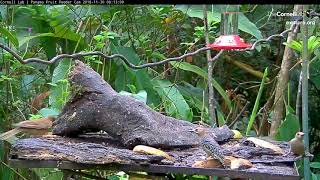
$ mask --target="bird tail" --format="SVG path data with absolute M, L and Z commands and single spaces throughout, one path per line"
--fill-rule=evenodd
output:
M 20 128 L 17 128 L 13 129 L 2 134 L 0 134 L 0 140 L 6 140 L 15 135 L 21 132 L 22 130 Z

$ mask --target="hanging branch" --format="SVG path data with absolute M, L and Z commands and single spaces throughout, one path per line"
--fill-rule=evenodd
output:
M 109 56 L 103 53 L 98 51 L 90 52 L 86 52 L 70 54 L 61 54 L 54 57 L 48 61 L 47 60 L 43 60 L 39 58 L 28 58 L 24 60 L 21 56 L 19 56 L 16 52 L 2 44 L 0 44 L 0 47 L 8 52 L 16 59 L 21 63 L 23 64 L 34 63 L 47 64 L 47 65 L 56 63 L 57 62 L 64 58 L 67 58 L 78 59 L 82 57 L 89 56 L 93 56 L 95 55 L 100 56 L 107 59 L 119 58 L 129 67 L 135 69 L 142 69 L 147 67 L 151 67 L 167 63 L 171 61 L 178 61 L 189 56 L 193 56 L 199 53 L 199 52 L 208 50 L 211 47 L 204 47 L 197 50 L 193 52 L 182 55 L 182 56 L 171 58 L 166 59 L 162 61 L 152 63 L 148 63 L 140 65 L 135 65 L 129 62 L 127 58 L 120 54 L 114 54 Z
M 114 54 L 109 56 L 99 51 L 82 53 L 66 54 L 61 54 L 56 56 L 49 60 L 43 60 L 39 58 L 28 58 L 24 60 L 22 57 L 13 50 L 6 46 L 0 43 L 0 47 L 8 52 L 16 59 L 21 63 L 23 64 L 34 63 L 47 64 L 45 65 L 53 64 L 59 61 L 64 58 L 68 58 L 77 59 L 81 57 L 97 55 L 103 57 L 107 59 L 119 58 L 128 66 L 133 69 L 141 69 L 154 66 L 161 65 L 167 63 L 171 61 L 178 61 L 189 56 L 193 56 L 203 51 L 206 51 L 212 48 L 209 47 L 204 47 L 197 50 L 193 52 L 189 53 L 183 55 L 178 57 L 170 58 L 157 62 L 152 63 L 148 63 L 140 65 L 135 65 L 129 62 L 123 55 L 119 54 Z M 262 39 L 258 40 L 254 43 L 253 44 L 251 48 L 243 49 L 238 51 L 245 51 L 254 50 L 256 46 L 260 43 L 269 41 L 274 38 L 279 37 L 284 37 L 284 33 L 285 34 L 292 31 L 295 27 L 293 25 L 291 29 L 286 30 L 279 34 L 272 35 L 265 39 Z M 220 51 L 216 56 L 209 60 L 207 61 L 211 62 L 214 61 L 221 55 L 223 51 Z
M 284 35 L 294 30 L 296 26 L 296 22 L 297 22 L 296 20 L 293 26 L 291 26 L 291 28 L 284 31 L 279 34 L 275 34 L 268 37 L 267 38 L 258 40 L 254 42 L 250 48 L 242 49 L 237 51 L 247 51 L 254 50 L 257 45 L 263 42 L 267 42 L 271 40 L 272 39 L 279 37 L 284 38 Z

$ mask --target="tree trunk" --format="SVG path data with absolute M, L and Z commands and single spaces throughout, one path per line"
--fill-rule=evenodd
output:
M 275 96 L 274 103 L 274 107 L 272 121 L 270 131 L 270 136 L 274 138 L 276 135 L 278 131 L 278 129 L 284 116 L 284 101 L 283 103 L 284 95 L 286 90 L 289 77 L 289 71 L 291 64 L 291 59 L 293 55 L 293 50 L 287 46 L 286 45 L 284 52 L 283 58 L 280 71 L 278 77 Z M 288 35 L 287 43 L 289 43 L 296 38 L 297 32 L 291 31 Z M 295 5 L 294 8 L 294 12 L 301 12 L 302 10 L 302 5 Z

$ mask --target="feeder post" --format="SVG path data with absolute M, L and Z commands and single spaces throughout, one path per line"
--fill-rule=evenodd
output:
M 302 62 L 302 122 L 304 135 L 304 139 L 305 153 L 309 153 L 309 128 L 308 123 L 309 125 L 308 110 L 308 62 L 309 64 L 308 57 L 308 28 L 306 22 L 307 24 L 308 19 L 304 13 L 303 18 L 302 26 L 303 34 L 302 32 L 303 41 Z M 304 157 L 304 178 L 305 180 L 309 180 L 310 178 L 310 166 L 309 157 Z M 303 5 L 303 12 L 307 11 L 308 5 Z

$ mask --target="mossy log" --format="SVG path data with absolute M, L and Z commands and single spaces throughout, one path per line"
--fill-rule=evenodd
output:
M 107 82 L 103 80 L 99 74 L 89 67 L 80 61 L 76 61 L 74 67 L 69 76 L 69 81 L 73 90 L 70 100 L 65 106 L 55 122 L 54 121 L 53 134 L 68 136 L 76 136 L 85 132 L 91 132 L 103 130 L 111 136 L 119 141 L 127 148 L 131 148 L 139 144 L 148 145 L 153 147 L 170 148 L 179 147 L 179 148 L 196 146 L 199 141 L 198 136 L 190 131 L 198 126 L 186 121 L 173 118 L 164 115 L 151 109 L 144 103 L 131 97 L 118 94 Z M 226 126 L 219 128 L 211 129 L 212 133 L 216 134 L 217 140 L 219 142 L 229 139 L 233 136 L 233 132 Z

